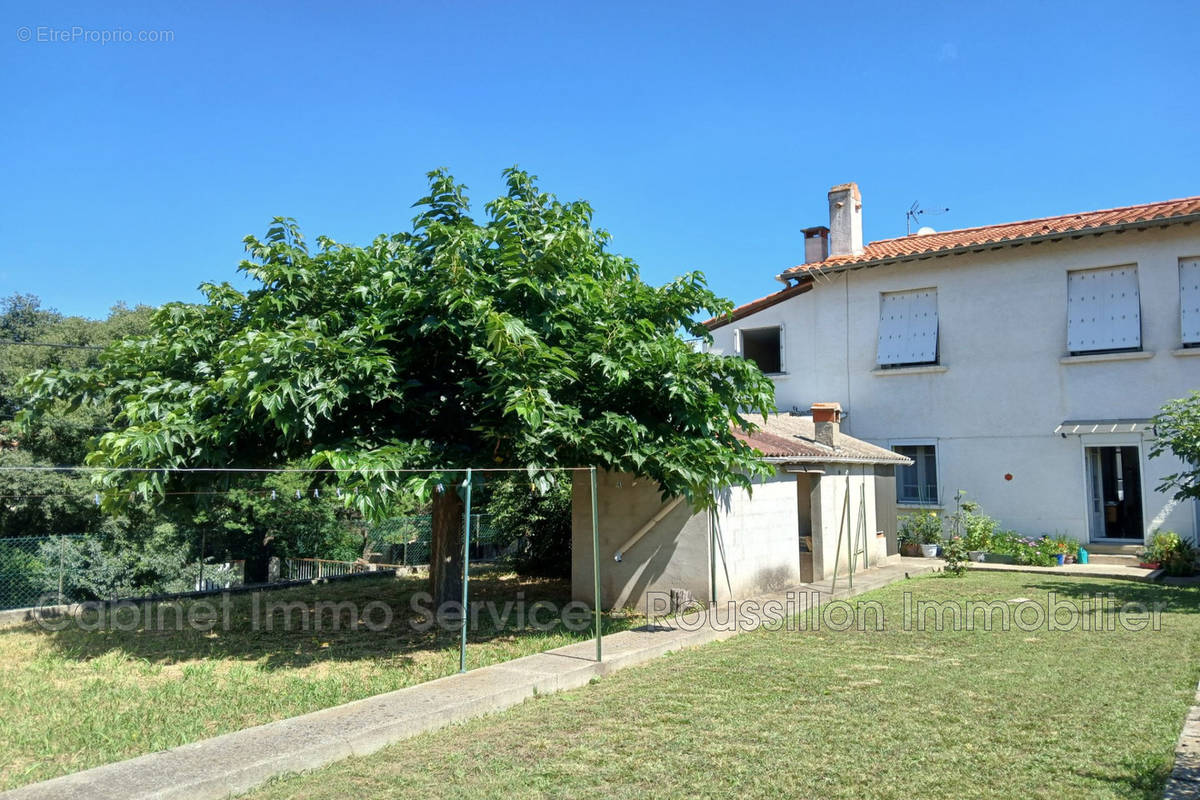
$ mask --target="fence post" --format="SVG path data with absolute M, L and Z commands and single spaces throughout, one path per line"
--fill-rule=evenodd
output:
M 60 535 L 59 560 L 58 593 L 58 603 L 63 605 L 63 599 L 64 562 L 65 535 Z
M 460 650 L 460 673 L 466 671 L 466 653 L 468 626 L 468 594 L 471 512 L 472 470 L 469 467 L 466 471 L 466 488 L 465 497 L 463 561 L 461 637 Z
M 594 618 L 596 638 L 596 662 L 602 662 L 602 633 L 600 568 L 598 522 L 598 509 L 596 467 L 589 468 L 590 476 L 592 523 L 594 588 Z
M 201 592 L 204 588 L 204 580 L 203 576 L 204 568 L 204 559 L 206 547 L 206 528 L 202 532 L 202 539 L 200 551 L 199 566 L 199 574 L 196 589 Z

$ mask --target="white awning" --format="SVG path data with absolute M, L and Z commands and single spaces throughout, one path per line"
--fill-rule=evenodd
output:
M 1059 435 L 1116 434 L 1142 433 L 1148 430 L 1152 430 L 1152 421 L 1148 419 L 1108 419 L 1104 420 L 1072 420 L 1064 421 L 1055 429 L 1054 433 Z

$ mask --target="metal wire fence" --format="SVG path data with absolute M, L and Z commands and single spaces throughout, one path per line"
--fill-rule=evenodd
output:
M 187 561 L 180 554 L 114 554 L 97 535 L 65 534 L 50 536 L 0 538 L 0 610 L 29 607 L 50 602 L 74 602 L 226 588 L 245 583 L 244 562 Z M 367 558 L 357 562 L 328 559 L 325 552 L 302 553 L 285 560 L 280 578 L 287 580 L 306 580 L 389 567 L 420 567 L 428 565 L 432 534 L 432 515 L 415 515 L 392 519 L 374 527 L 367 538 Z M 502 555 L 508 540 L 486 514 L 474 514 L 471 518 L 470 558 L 475 561 L 492 560 Z
M 0 538 L 0 609 L 24 608 L 45 604 L 134 597 L 223 588 L 243 584 L 245 562 L 207 563 L 186 560 L 181 554 L 158 554 L 154 557 L 133 553 L 116 553 L 105 547 L 101 537 L 83 534 L 63 534 L 50 536 Z
M 374 527 L 368 536 L 369 561 L 383 564 L 403 566 L 423 566 L 428 564 L 432 537 L 432 516 L 427 514 L 401 517 L 386 521 Z M 503 531 L 494 524 L 490 516 L 485 514 L 471 514 L 470 555 L 471 560 L 489 560 L 501 556 L 508 543 Z

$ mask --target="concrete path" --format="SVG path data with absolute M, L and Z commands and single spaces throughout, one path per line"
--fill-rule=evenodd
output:
M 1145 569 L 1135 566 L 1105 563 L 1072 564 L 1061 566 L 1045 567 L 1026 565 L 980 562 L 967 562 L 970 569 L 998 571 L 1011 571 L 1055 575 L 1082 576 L 1098 578 L 1113 578 L 1143 581 L 1154 581 L 1162 575 L 1162 569 Z
M 410 736 L 513 706 L 530 697 L 586 685 L 590 680 L 680 649 L 732 637 L 737 632 L 705 626 L 690 631 L 677 623 L 660 623 L 603 637 L 603 663 L 596 663 L 594 639 L 361 700 L 15 789 L 0 795 L 7 800 L 215 800 L 246 791 L 279 774 L 313 769 L 350 756 L 362 756 Z M 856 573 L 853 591 L 844 575 L 833 592 L 829 581 L 797 587 L 791 594 L 824 601 L 854 596 L 918 574 L 941 570 L 941 559 L 902 558 L 882 567 Z M 787 592 L 756 599 L 786 601 Z
M 1176 746 L 1174 767 L 1164 792 L 1164 800 L 1194 800 L 1200 797 L 1200 686 L 1198 686 L 1193 705 L 1188 714 Z

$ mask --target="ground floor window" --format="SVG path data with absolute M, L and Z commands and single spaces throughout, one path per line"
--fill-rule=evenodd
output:
M 918 443 L 894 444 L 892 450 L 913 460 L 913 465 L 896 467 L 897 502 L 901 504 L 935 504 L 939 503 L 936 445 L 932 443 Z

